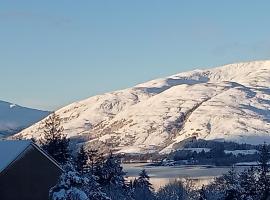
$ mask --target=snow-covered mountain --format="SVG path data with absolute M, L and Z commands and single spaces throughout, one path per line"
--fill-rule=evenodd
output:
M 92 97 L 82 101 L 76 102 L 61 109 L 56 112 L 62 119 L 66 134 L 70 137 L 83 139 L 90 146 L 107 147 L 112 148 L 119 152 L 133 153 L 152 152 L 168 152 L 176 148 L 178 143 L 182 140 L 193 136 L 209 140 L 216 139 L 258 144 L 264 141 L 270 142 L 270 61 L 256 61 L 252 62 L 232 64 L 205 70 L 196 70 L 178 74 L 165 78 L 155 80 L 126 89 Z M 21 132 L 18 136 L 26 138 L 34 137 L 38 138 L 42 136 L 43 120 L 29 128 Z
M 50 114 L 50 112 L 33 109 L 28 108 L 19 106 L 15 104 L 3 101 L 0 101 L 0 137 L 1 137 L 17 133 L 23 129 L 28 127 L 41 120 Z

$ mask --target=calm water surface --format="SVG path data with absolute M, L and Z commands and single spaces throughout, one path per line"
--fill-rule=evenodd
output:
M 195 186 L 200 187 L 209 183 L 214 180 L 214 178 L 219 176 L 227 172 L 232 168 L 228 167 L 224 167 L 190 166 L 147 166 L 147 164 L 137 163 L 132 164 L 123 164 L 123 167 L 127 174 L 128 179 L 133 179 L 138 176 L 139 172 L 143 169 L 147 169 L 146 170 L 151 178 L 150 180 L 156 190 L 172 181 L 176 179 L 190 179 L 194 181 Z M 245 169 L 245 167 L 237 167 L 235 168 L 237 171 L 241 171 Z

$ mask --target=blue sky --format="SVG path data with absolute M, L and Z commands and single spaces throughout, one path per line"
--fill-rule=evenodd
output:
M 124 0 L 98 0 L 94 1 L 88 0 L 48 0 L 44 1 L 38 0 L 0 0 L 0 88 L 1 94 L 0 99 L 32 107 L 52 110 L 77 100 L 108 91 L 125 88 L 151 79 L 197 68 L 202 68 L 242 61 L 269 59 L 270 55 L 270 11 L 270 1 L 239 0 L 214 1 L 206 0 L 202 1 L 190 0 L 138 0 L 134 1 Z

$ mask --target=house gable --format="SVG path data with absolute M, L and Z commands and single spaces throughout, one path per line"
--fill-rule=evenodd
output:
M 49 190 L 57 183 L 58 179 L 62 172 L 62 170 L 58 167 L 45 156 L 38 150 L 34 146 L 30 145 L 24 152 L 23 155 L 18 158 L 10 165 L 6 169 L 0 173 L 0 199 L 10 200 L 14 200 L 18 199 L 23 200 L 48 200 Z
M 31 145 L 31 141 L 27 140 L 21 141 L 20 139 L 19 141 L 15 140 L 4 140 L 0 141 L 0 173 L 22 154 L 29 145 Z

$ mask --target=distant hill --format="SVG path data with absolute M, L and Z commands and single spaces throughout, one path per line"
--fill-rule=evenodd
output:
M 172 76 L 151 81 L 126 89 L 92 97 L 69 105 L 57 111 L 62 119 L 66 134 L 70 137 L 83 139 L 87 145 L 102 148 L 114 149 L 115 151 L 129 153 L 160 152 L 165 153 L 177 149 L 178 145 L 182 140 L 193 137 L 209 140 L 223 140 L 255 144 L 265 141 L 270 144 L 270 61 L 256 61 L 251 62 L 231 64 L 211 69 L 198 70 L 177 74 Z M 20 136 L 25 138 L 38 137 L 42 135 L 43 120 L 18 134 Z
M 0 101 L 0 137 L 3 137 L 11 135 L 17 133 L 23 129 L 28 127 L 41 120 L 50 114 L 50 112 L 33 109 L 20 106 L 19 106 L 15 104 L 3 101 Z

